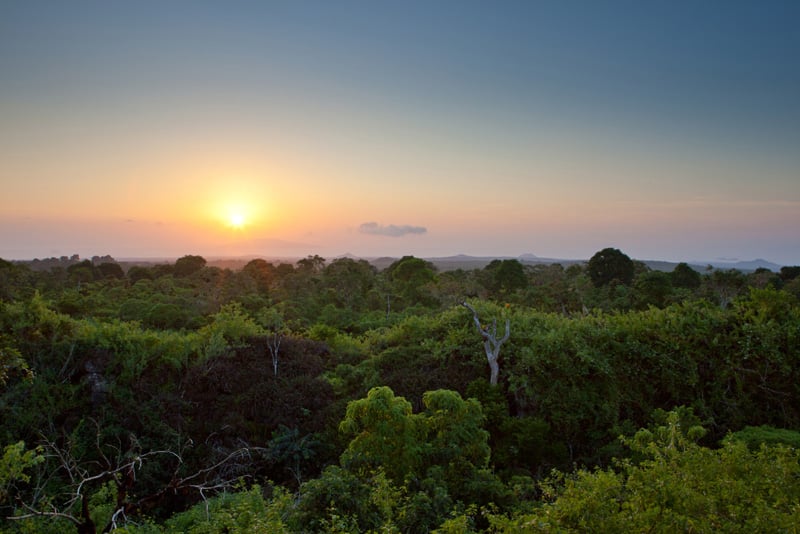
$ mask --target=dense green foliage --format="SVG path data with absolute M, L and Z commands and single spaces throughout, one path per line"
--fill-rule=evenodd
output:
M 800 451 L 793 448 L 764 446 L 752 452 L 741 441 L 729 440 L 720 450 L 697 446 L 688 437 L 700 427 L 688 428 L 688 436 L 683 433 L 676 412 L 671 412 L 667 426 L 657 428 L 655 432 L 641 431 L 629 442 L 632 449 L 644 457 L 640 462 L 624 461 L 614 469 L 591 470 L 581 469 L 568 476 L 559 475 L 545 482 L 544 503 L 536 507 L 535 511 L 512 519 L 496 518 L 495 523 L 500 532 L 731 532 L 792 532 L 796 529 L 800 502 Z
M 482 269 L 438 272 L 433 264 L 408 255 L 381 271 L 363 260 L 308 257 L 293 265 L 254 260 L 238 271 L 211 266 L 200 256 L 184 256 L 173 264 L 121 266 L 108 257 L 0 264 L 0 526 L 2 532 L 90 532 L 119 529 L 129 532 L 310 532 L 629 531 L 790 531 L 800 513 L 798 454 L 800 439 L 800 270 L 786 267 L 779 272 L 697 271 L 682 263 L 669 273 L 651 270 L 608 248 L 585 265 L 525 265 L 516 260 L 495 260 Z M 500 381 L 491 387 L 483 342 L 464 299 L 487 324 L 509 322 L 511 335 L 499 355 Z

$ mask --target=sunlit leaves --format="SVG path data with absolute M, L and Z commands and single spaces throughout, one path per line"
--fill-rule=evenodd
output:
M 366 398 L 350 402 L 345 417 L 339 425 L 340 432 L 352 439 L 342 457 L 342 464 L 357 472 L 367 472 L 382 467 L 390 478 L 401 482 L 407 474 L 413 472 L 418 457 L 417 426 L 416 420 L 411 414 L 412 408 L 410 403 L 401 397 L 395 397 L 390 388 L 385 387 L 371 389 Z
M 4 447 L 2 458 L 0 456 L 0 505 L 6 504 L 9 497 L 9 490 L 16 482 L 26 483 L 30 481 L 30 475 L 25 471 L 30 468 L 44 461 L 41 448 L 26 450 L 25 443 L 21 441 Z
M 679 427 L 677 413 L 668 415 L 667 424 L 651 433 L 640 433 L 632 444 L 650 457 L 639 463 L 623 462 L 618 470 L 579 470 L 572 475 L 559 477 L 545 487 L 554 499 L 532 514 L 497 522 L 502 532 L 639 532 L 643 531 L 668 532 L 735 532 L 792 531 L 796 524 L 800 491 L 800 452 L 784 447 L 763 448 L 751 453 L 743 442 L 732 442 L 716 450 L 695 445 Z

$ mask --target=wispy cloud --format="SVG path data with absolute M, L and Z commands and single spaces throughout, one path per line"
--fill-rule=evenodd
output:
M 381 225 L 375 222 L 368 222 L 360 225 L 358 230 L 362 233 L 373 235 L 377 235 L 393 237 L 401 237 L 408 234 L 424 234 L 428 231 L 425 227 L 406 225 L 396 225 L 392 224 L 388 225 Z

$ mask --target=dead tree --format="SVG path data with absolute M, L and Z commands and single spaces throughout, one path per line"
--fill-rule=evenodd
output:
M 493 319 L 491 326 L 483 325 L 480 320 L 476 311 L 468 302 L 464 301 L 461 304 L 472 312 L 474 324 L 484 340 L 484 346 L 485 352 L 490 368 L 490 384 L 493 386 L 497 384 L 499 375 L 499 364 L 498 360 L 501 347 L 503 343 L 509 339 L 510 335 L 510 320 L 506 318 L 505 327 L 505 333 L 502 338 L 497 339 L 497 320 Z
M 278 376 L 280 349 L 283 340 L 289 332 L 288 328 L 284 325 L 284 321 L 279 311 L 274 308 L 263 309 L 259 316 L 259 321 L 265 330 L 264 340 L 266 344 L 266 351 L 271 358 L 274 378 Z
M 270 333 L 267 337 L 267 347 L 271 356 L 274 375 L 276 378 L 278 374 L 279 354 L 280 346 L 283 339 L 283 334 L 277 331 Z
M 252 471 L 253 455 L 263 455 L 266 449 L 246 446 L 230 451 L 225 451 L 223 457 L 211 465 L 187 475 L 181 476 L 183 461 L 181 453 L 170 450 L 153 450 L 140 453 L 130 450 L 125 453 L 115 447 L 117 455 L 107 456 L 97 441 L 98 460 L 81 461 L 74 456 L 69 445 L 62 447 L 52 441 L 44 439 L 42 444 L 43 458 L 52 461 L 49 468 L 40 473 L 30 501 L 15 499 L 21 511 L 5 518 L 12 521 L 38 517 L 61 518 L 72 523 L 79 534 L 96 534 L 102 526 L 102 532 L 110 532 L 128 523 L 131 515 L 139 514 L 147 511 L 172 495 L 196 493 L 206 504 L 208 514 L 208 498 L 216 493 L 231 489 Z M 138 472 L 147 461 L 164 456 L 171 457 L 175 467 L 168 481 L 157 492 L 140 495 L 135 492 Z M 99 486 L 110 481 L 116 486 L 116 499 L 112 515 L 104 525 L 98 525 L 89 508 L 89 499 Z M 57 475 L 63 475 L 66 488 L 62 498 L 50 500 L 44 497 L 44 485 Z M 191 447 L 193 441 L 189 440 L 184 447 Z

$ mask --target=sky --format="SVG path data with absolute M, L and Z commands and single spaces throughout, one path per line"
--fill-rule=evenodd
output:
M 122 258 L 258 255 L 268 257 L 339 256 L 518 256 L 526 253 L 548 258 L 587 259 L 602 248 L 616 247 L 635 259 L 678 261 L 767 260 L 783 265 L 800 265 L 800 2 L 792 1 L 439 1 L 134 1 L 0 1 L 0 259 L 26 259 L 77 254 Z

